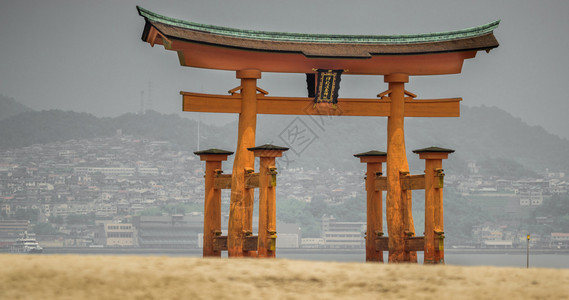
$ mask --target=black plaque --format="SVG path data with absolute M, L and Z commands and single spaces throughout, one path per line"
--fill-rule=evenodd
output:
M 317 72 L 317 93 L 315 98 L 314 103 L 330 103 L 335 104 L 337 103 L 339 86 L 343 70 L 328 70 L 318 69 Z

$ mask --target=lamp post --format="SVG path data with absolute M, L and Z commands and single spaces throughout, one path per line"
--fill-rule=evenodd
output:
M 526 268 L 529 268 L 529 252 L 530 238 L 530 234 L 528 234 L 527 237 L 527 255 Z

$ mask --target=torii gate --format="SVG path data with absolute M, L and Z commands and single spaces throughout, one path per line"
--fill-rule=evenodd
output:
M 409 169 L 405 150 L 404 117 L 460 117 L 460 98 L 418 100 L 414 94 L 404 89 L 411 75 L 460 74 L 464 59 L 474 58 L 479 50 L 489 51 L 499 45 L 492 32 L 498 27 L 499 21 L 468 29 L 447 32 L 410 35 L 380 36 L 336 35 L 285 33 L 243 30 L 200 24 L 171 18 L 137 7 L 139 14 L 146 20 L 142 40 L 153 45 L 158 44 L 171 51 L 176 51 L 181 65 L 191 67 L 235 71 L 241 85 L 228 91 L 231 95 L 218 95 L 183 92 L 183 111 L 229 113 L 239 113 L 238 138 L 232 175 L 220 175 L 220 162 L 233 153 L 214 149 L 197 153 L 213 167 L 206 169 L 206 187 L 209 179 L 210 195 L 206 190 L 206 201 L 204 241 L 204 255 L 219 256 L 219 250 L 228 250 L 229 257 L 256 256 L 258 250 L 260 256 L 274 256 L 274 243 L 264 240 L 275 238 L 274 228 L 259 228 L 259 238 L 251 239 L 254 189 L 260 186 L 260 181 L 265 182 L 265 195 L 274 193 L 274 185 L 266 184 L 268 176 L 275 178 L 274 159 L 287 149 L 266 145 L 255 148 L 256 114 L 325 115 L 365 116 L 388 117 L 387 131 L 386 176 L 382 179 L 380 174 L 367 174 L 367 183 L 372 179 L 385 183 L 383 189 L 387 191 L 386 208 L 388 239 L 373 236 L 380 228 L 370 232 L 369 224 L 366 240 L 366 260 L 371 261 L 382 261 L 377 252 L 389 248 L 389 262 L 417 261 L 415 251 L 425 250 L 425 263 L 436 263 L 445 261 L 439 257 L 427 258 L 427 247 L 433 247 L 433 234 L 442 235 L 441 227 L 431 229 L 437 232 L 425 232 L 426 237 L 412 242 L 414 237 L 414 225 L 411 213 L 411 187 L 401 188 L 418 180 L 408 177 Z M 317 69 L 343 70 L 348 75 L 383 75 L 389 89 L 370 99 L 356 99 L 340 98 L 336 106 L 327 104 L 313 104 L 313 98 L 267 96 L 267 92 L 256 85 L 263 72 L 312 73 Z M 427 169 L 419 185 L 432 195 L 433 175 L 441 179 L 438 193 L 441 211 L 427 212 L 439 220 L 426 221 L 426 227 L 442 221 L 442 176 L 440 161 L 453 150 L 438 148 L 416 150 L 427 162 L 427 167 L 436 167 L 436 174 Z M 231 188 L 230 213 L 227 238 L 221 239 L 218 224 L 216 211 L 208 211 L 208 201 L 218 201 L 220 188 Z M 370 199 L 381 204 L 381 188 L 368 188 L 368 219 L 382 213 L 375 205 L 370 208 Z M 254 173 L 254 155 L 267 157 L 260 173 Z M 362 162 L 375 163 L 373 170 L 381 160 L 367 159 L 378 154 L 360 155 Z M 211 244 L 214 239 L 223 246 Z M 418 242 L 419 246 L 408 246 Z M 205 249 L 206 242 L 211 249 Z

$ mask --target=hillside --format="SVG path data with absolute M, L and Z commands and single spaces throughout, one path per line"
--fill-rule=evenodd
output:
M 448 118 L 428 119 L 411 118 L 406 121 L 407 148 L 412 171 L 421 172 L 424 164 L 410 150 L 431 146 L 441 146 L 457 150 L 445 164 L 445 169 L 457 172 L 464 169 L 467 161 L 472 160 L 491 166 L 506 166 L 495 168 L 520 173 L 545 170 L 569 172 L 569 160 L 565 159 L 569 149 L 569 141 L 548 133 L 542 127 L 530 126 L 504 111 L 494 107 L 462 107 L 461 118 Z M 257 125 L 258 129 L 257 144 L 271 143 L 292 147 L 280 161 L 285 167 L 328 168 L 361 171 L 362 165 L 351 155 L 373 149 L 386 151 L 386 118 L 351 117 L 259 115 Z M 171 141 L 182 149 L 197 150 L 197 122 L 177 115 L 166 115 L 151 111 L 143 115 L 127 114 L 114 118 L 98 118 L 89 114 L 51 110 L 38 112 L 28 111 L 0 120 L 0 149 L 17 148 L 33 144 L 113 135 L 120 128 L 124 134 L 143 136 L 151 139 Z M 221 127 L 200 124 L 200 149 L 213 147 L 234 150 L 238 125 L 234 122 Z
M 0 149 L 17 148 L 27 146 L 34 144 L 39 144 L 76 139 L 83 139 L 109 135 L 112 131 L 110 126 L 102 120 L 92 115 L 84 113 L 67 112 L 56 110 L 51 110 L 47 111 L 31 111 L 22 113 L 5 119 L 0 121 Z
M 0 95 L 0 120 L 2 120 L 19 114 L 28 111 L 32 111 L 32 109 L 16 101 L 12 98 L 7 97 L 1 94 Z
M 432 146 L 440 146 L 457 150 L 445 164 L 445 168 L 457 170 L 465 168 L 468 160 L 475 160 L 480 163 L 493 162 L 497 159 L 511 168 L 541 171 L 547 168 L 553 171 L 569 171 L 569 161 L 565 159 L 569 150 L 569 141 L 548 133 L 542 127 L 526 125 L 520 118 L 515 118 L 503 110 L 493 107 L 470 107 L 462 106 L 462 116 L 458 118 L 410 118 L 405 121 L 406 131 L 407 150 L 411 168 L 421 173 L 425 165 L 411 150 Z M 386 118 L 344 117 L 321 117 L 260 116 L 258 123 L 258 144 L 272 141 L 280 145 L 285 145 L 289 131 L 306 129 L 306 135 L 315 137 L 311 144 L 299 154 L 289 151 L 289 159 L 297 161 L 306 166 L 330 166 L 338 168 L 361 168 L 352 154 L 374 149 L 386 151 Z

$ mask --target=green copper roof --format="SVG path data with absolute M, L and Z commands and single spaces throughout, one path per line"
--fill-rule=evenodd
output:
M 425 148 L 414 150 L 412 152 L 417 154 L 422 153 L 436 152 L 439 153 L 451 153 L 455 152 L 455 150 L 438 147 L 427 147 L 429 148 Z
M 347 43 L 370 44 L 407 44 L 437 42 L 476 37 L 491 33 L 498 27 L 500 20 L 495 21 L 484 25 L 455 31 L 420 34 L 396 35 L 348 35 L 294 33 L 261 31 L 236 29 L 232 28 L 202 24 L 166 17 L 137 6 L 139 14 L 151 22 L 156 22 L 177 27 L 231 37 L 251 39 L 256 40 L 291 42 L 318 43 L 329 43 L 338 44 Z
M 387 156 L 387 153 L 385 152 L 375 150 L 371 150 L 371 151 L 364 152 L 362 153 L 354 154 L 355 157 L 374 156 Z
M 213 149 L 210 149 L 199 151 L 194 152 L 195 155 L 231 155 L 235 152 L 219 149 L 215 148 L 211 148 Z
M 264 144 L 264 145 L 248 148 L 246 148 L 250 151 L 261 150 L 270 150 L 281 151 L 285 151 L 289 150 L 289 148 L 270 144 Z

